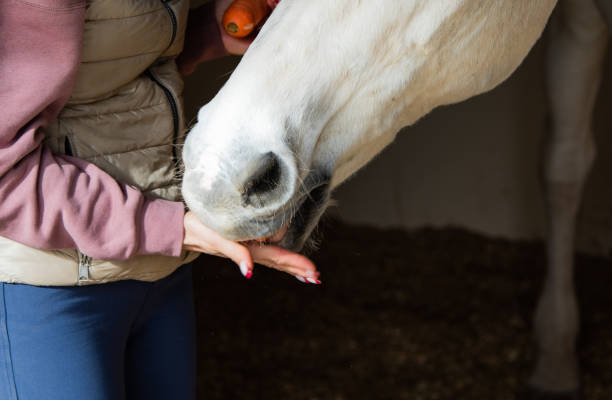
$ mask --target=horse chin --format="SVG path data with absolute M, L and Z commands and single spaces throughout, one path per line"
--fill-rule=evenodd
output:
M 301 251 L 305 248 L 307 249 L 316 248 L 316 242 L 312 237 L 312 233 L 326 209 L 329 203 L 330 192 L 329 185 L 329 181 L 325 180 L 310 190 L 310 191 L 303 199 L 295 214 L 291 218 L 285 234 L 281 241 L 276 244 L 287 249 L 297 252 Z
M 316 248 L 316 242 L 311 235 L 329 202 L 329 179 L 319 179 L 315 181 L 311 180 L 310 191 L 300 196 L 297 200 L 293 200 L 282 208 L 286 210 L 295 210 L 292 214 L 286 212 L 279 212 L 277 216 L 266 225 L 279 227 L 270 235 L 243 241 L 248 244 L 261 243 L 276 245 L 298 253 L 304 249 L 311 249 Z M 261 221 L 253 221 L 248 225 L 262 227 Z

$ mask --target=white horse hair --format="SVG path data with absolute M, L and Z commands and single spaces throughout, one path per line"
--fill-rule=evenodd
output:
M 573 243 L 575 219 L 583 184 L 595 154 L 590 122 L 607 42 L 607 21 L 612 23 L 612 0 L 559 0 L 513 0 L 282 0 L 224 87 L 198 114 L 198 122 L 190 132 L 183 153 L 185 168 L 182 193 L 190 209 L 206 224 L 228 238 L 238 241 L 268 237 L 288 229 L 279 245 L 296 250 L 301 249 L 328 203 L 330 191 L 380 152 L 402 127 L 412 124 L 437 106 L 455 103 L 492 89 L 506 79 L 519 65 L 540 36 L 555 6 L 559 9 L 549 48 L 548 87 L 550 93 L 552 125 L 545 166 L 545 183 L 549 209 L 548 276 L 534 317 L 540 356 L 529 384 L 538 391 L 575 393 L 579 385 L 575 346 L 578 314 L 573 286 Z

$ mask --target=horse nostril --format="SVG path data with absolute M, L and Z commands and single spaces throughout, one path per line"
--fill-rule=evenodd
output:
M 281 165 L 276 155 L 272 152 L 268 152 L 261 157 L 255 164 L 253 170 L 250 175 L 246 180 L 242 192 L 242 198 L 244 206 L 255 203 L 262 207 L 264 202 L 263 195 L 267 194 L 275 190 L 280 185 L 281 171 Z

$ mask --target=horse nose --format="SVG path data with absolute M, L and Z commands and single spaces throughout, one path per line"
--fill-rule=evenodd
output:
M 272 152 L 268 152 L 247 164 L 242 175 L 246 176 L 240 190 L 243 206 L 253 205 L 261 207 L 265 204 L 267 199 L 273 194 L 280 185 L 282 170 L 281 164 L 278 157 Z

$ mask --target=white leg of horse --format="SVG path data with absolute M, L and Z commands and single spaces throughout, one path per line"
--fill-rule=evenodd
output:
M 579 386 L 578 369 L 575 351 L 575 342 L 578 330 L 578 311 L 573 284 L 574 236 L 576 214 L 580 203 L 583 186 L 595 155 L 595 146 L 591 128 L 591 116 L 602 72 L 602 67 L 607 41 L 607 27 L 593 0 L 561 0 L 558 5 L 551 32 L 548 55 L 548 87 L 551 109 L 551 135 L 549 139 L 545 168 L 545 187 L 548 210 L 548 241 L 547 246 L 548 266 L 546 279 L 535 315 L 535 327 L 539 353 L 535 370 L 530 381 L 531 386 L 539 392 L 576 393 Z

